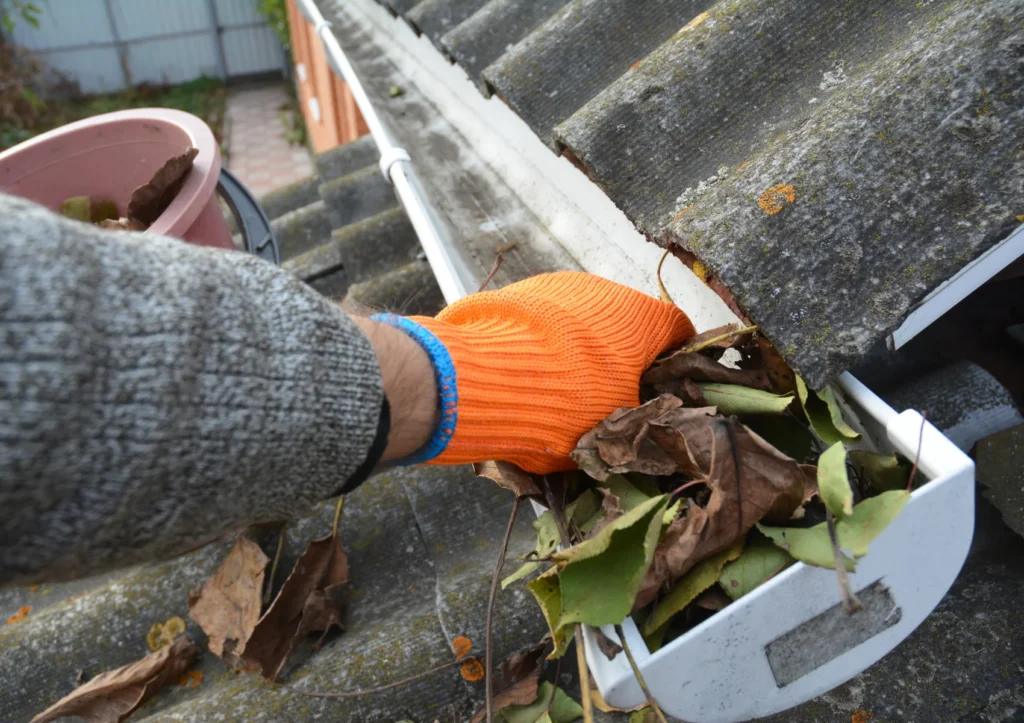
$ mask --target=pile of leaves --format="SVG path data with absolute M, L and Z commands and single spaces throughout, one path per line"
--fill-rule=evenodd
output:
M 582 437 L 571 456 L 582 471 L 534 478 L 506 465 L 484 465 L 477 471 L 522 495 L 538 497 L 549 509 L 533 523 L 538 542 L 528 561 L 501 583 L 503 588 L 525 578 L 549 625 L 555 659 L 564 654 L 577 625 L 618 625 L 631 615 L 652 652 L 749 593 L 797 561 L 837 571 L 844 608 L 852 615 L 860 606 L 846 578 L 873 539 L 894 519 L 909 499 L 914 474 L 908 461 L 864 449 L 866 443 L 845 419 L 838 399 L 830 388 L 815 392 L 789 371 L 771 346 L 752 329 L 730 325 L 701 334 L 656 361 L 643 377 L 640 407 L 617 410 Z M 603 638 L 601 648 L 610 658 L 622 651 L 618 644 Z
M 149 228 L 168 208 L 180 192 L 193 167 L 199 149 L 190 146 L 183 154 L 170 158 L 157 170 L 149 181 L 134 190 L 126 208 L 125 216 L 121 216 L 116 201 L 107 199 L 96 201 L 85 195 L 67 198 L 60 205 L 58 213 L 67 218 L 115 230 L 143 231 Z

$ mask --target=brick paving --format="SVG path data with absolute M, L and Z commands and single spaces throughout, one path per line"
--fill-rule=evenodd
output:
M 229 93 L 226 110 L 228 149 L 227 168 L 236 174 L 240 179 L 257 197 L 312 175 L 314 171 L 313 161 L 306 148 L 290 144 L 284 137 L 285 126 L 280 117 L 280 110 L 289 100 L 286 86 L 279 84 L 237 88 Z

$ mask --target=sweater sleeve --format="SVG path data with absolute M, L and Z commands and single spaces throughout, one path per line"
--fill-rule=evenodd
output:
M 338 308 L 286 272 L 244 254 L 195 247 L 173 239 L 103 230 L 59 217 L 26 201 L 0 195 L 0 584 L 67 579 L 181 553 L 255 522 L 286 519 L 336 492 L 366 458 L 377 433 L 383 397 L 378 362 L 367 339 Z

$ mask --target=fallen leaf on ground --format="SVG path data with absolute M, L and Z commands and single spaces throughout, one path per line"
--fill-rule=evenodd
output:
M 895 454 L 885 455 L 874 452 L 862 450 L 851 450 L 848 456 L 858 473 L 865 477 L 874 491 L 881 492 L 906 489 L 909 472 L 900 462 Z
M 561 627 L 578 622 L 594 626 L 620 623 L 632 609 L 637 592 L 651 563 L 663 524 L 663 514 L 668 502 L 668 494 L 651 499 L 612 522 L 591 539 L 555 553 L 552 558 L 563 564 L 558 574 L 561 597 L 561 615 L 559 621 Z
M 193 688 L 199 685 L 203 679 L 203 672 L 196 670 L 188 670 L 179 677 L 178 684 L 183 687 Z
M 199 152 L 197 148 L 191 147 L 184 153 L 168 160 L 158 169 L 149 182 L 138 187 L 133 192 L 126 213 L 128 218 L 150 225 L 168 208 L 181 189 L 190 171 Z
M 300 641 L 312 632 L 322 632 L 321 640 L 332 627 L 342 628 L 337 599 L 339 591 L 348 581 L 349 572 L 347 558 L 336 536 L 332 535 L 312 541 L 297 562 L 273 602 L 257 623 L 241 655 L 242 661 L 248 666 L 258 667 L 269 682 L 275 681 Z
M 623 649 L 620 644 L 612 640 L 602 632 L 600 628 L 593 628 L 593 632 L 599 649 L 609 660 L 613 660 Z
M 685 517 L 675 520 L 667 529 L 636 599 L 636 608 L 649 604 L 664 584 L 679 579 L 697 563 L 728 548 L 762 519 L 784 523 L 803 502 L 806 475 L 794 460 L 784 455 L 734 419 L 715 418 L 713 452 L 710 472 L 706 481 L 712 493 L 705 508 L 691 504 Z
M 652 614 L 644 622 L 642 632 L 649 635 L 662 626 L 691 603 L 702 593 L 717 583 L 722 569 L 725 564 L 737 558 L 742 552 L 745 538 L 740 538 L 728 548 L 702 561 L 696 565 L 678 581 L 669 593 L 660 599 Z
M 716 612 L 728 607 L 733 601 L 720 587 L 716 585 L 701 593 L 692 603 L 696 606 L 711 611 Z
M 844 519 L 853 514 L 853 491 L 848 478 L 846 462 L 847 454 L 843 442 L 837 442 L 822 453 L 818 461 L 817 472 L 818 490 L 822 500 L 838 521 Z
M 765 390 L 770 389 L 771 383 L 766 373 L 759 370 L 747 370 L 728 367 L 708 357 L 698 353 L 677 353 L 655 363 L 641 378 L 641 385 L 653 384 L 677 379 L 688 378 L 701 381 L 725 383 Z
M 700 383 L 699 386 L 703 396 L 707 403 L 718 408 L 719 413 L 724 415 L 773 414 L 779 414 L 785 411 L 791 404 L 794 398 L 792 394 L 777 395 L 770 392 L 737 385 L 713 383 Z
M 743 351 L 749 356 L 738 364 L 742 368 L 753 368 L 763 370 L 768 376 L 771 382 L 771 391 L 780 394 L 791 393 L 795 392 L 795 375 L 775 348 L 764 336 L 758 336 L 752 345 L 748 345 Z
M 645 706 L 644 708 L 632 714 L 629 720 L 629 723 L 657 723 L 658 720 L 657 715 L 652 708 Z
M 523 706 L 511 706 L 495 714 L 495 720 L 507 723 L 539 723 L 543 721 L 553 723 L 573 723 L 583 716 L 583 708 L 559 688 L 554 688 L 550 682 L 542 682 L 538 688 L 536 699 L 533 703 Z M 547 707 L 550 699 L 551 705 Z
M 515 654 L 503 663 L 494 671 L 493 686 L 494 695 L 492 711 L 496 713 L 512 706 L 526 706 L 537 701 L 545 650 L 550 643 L 547 638 L 539 644 L 523 652 Z M 470 723 L 481 723 L 486 717 L 486 710 L 482 706 L 472 718 Z
M 178 636 L 185 632 L 186 624 L 182 618 L 175 616 L 170 618 L 164 623 L 157 622 L 153 624 L 148 632 L 146 640 L 150 651 L 154 652 L 173 643 Z
M 844 419 L 840 408 L 831 389 L 827 387 L 817 392 L 810 391 L 799 375 L 795 379 L 798 396 L 805 414 L 814 432 L 828 445 L 832 445 L 838 442 L 854 442 L 859 440 L 861 435 L 849 426 Z
M 171 644 L 131 664 L 99 674 L 32 719 L 32 723 L 47 723 L 64 717 L 77 716 L 90 723 L 118 723 L 128 717 L 133 711 L 167 684 L 177 681 L 179 677 L 191 664 L 198 655 L 199 648 L 185 637 L 179 637 Z
M 904 489 L 884 493 L 864 500 L 854 506 L 853 514 L 846 519 L 836 522 L 837 537 L 842 548 L 851 552 L 856 559 L 862 557 L 867 553 L 869 543 L 883 531 L 899 513 L 911 496 Z M 826 522 L 810 528 L 786 528 L 758 525 L 761 532 L 796 559 L 815 566 L 831 569 L 836 568 Z M 852 572 L 855 568 L 855 563 L 844 555 L 846 569 Z
M 670 356 L 693 353 L 710 349 L 719 349 L 738 348 L 748 343 L 755 328 L 751 327 L 744 327 L 736 323 L 732 323 L 710 329 L 689 339 Z
M 262 593 L 265 569 L 269 559 L 256 543 L 241 536 L 216 571 L 189 600 L 189 617 L 199 625 L 209 638 L 208 648 L 232 667 L 237 666 L 241 655 L 260 618 Z
M 530 474 L 511 463 L 499 461 L 492 461 L 474 464 L 473 468 L 476 475 L 492 480 L 500 486 L 512 492 L 518 497 L 541 497 L 542 493 Z
M 737 559 L 726 564 L 723 568 L 718 580 L 721 587 L 732 600 L 738 600 L 783 570 L 794 562 L 793 558 L 770 540 L 755 532 L 751 532 L 743 552 Z
M 672 409 L 649 423 L 649 437 L 656 444 L 676 463 L 676 472 L 691 478 L 700 478 L 707 474 L 710 467 L 713 435 L 712 422 L 717 411 L 714 407 Z

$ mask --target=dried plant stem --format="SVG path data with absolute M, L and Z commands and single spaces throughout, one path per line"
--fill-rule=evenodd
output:
M 493 573 L 489 595 L 486 618 L 485 639 L 485 702 L 486 718 L 489 723 L 493 722 L 493 682 L 492 678 L 493 666 L 492 634 L 494 609 L 499 585 L 509 543 L 520 504 L 521 497 L 515 496 L 507 526 Z
M 828 532 L 833 552 L 836 574 L 840 590 L 843 609 L 847 615 L 852 615 L 859 611 L 863 610 L 863 606 L 850 586 L 849 577 L 845 565 L 837 534 L 834 518 L 830 510 L 826 506 L 826 519 Z
M 541 717 L 543 720 L 544 715 L 547 715 L 553 703 L 557 689 L 557 685 L 560 675 L 563 656 L 557 660 L 554 678 L 555 684 L 552 686 L 552 690 L 547 702 L 543 715 Z
M 380 693 L 411 683 L 445 669 L 463 664 L 461 660 L 445 663 L 419 674 L 379 687 L 354 691 L 333 693 L 306 691 L 284 684 L 276 684 L 280 687 L 305 696 L 324 698 L 352 698 Z
M 666 249 L 657 266 L 656 276 L 660 297 L 662 301 L 671 304 L 675 307 L 675 303 L 669 294 L 662 280 L 661 275 L 663 265 L 666 259 L 671 253 L 671 249 Z
M 704 341 L 696 345 L 692 348 L 687 348 L 685 353 L 694 353 L 699 352 L 713 345 L 721 342 L 732 337 L 757 331 L 757 325 L 751 325 L 743 328 L 738 328 L 734 330 Z
M 706 485 L 709 483 L 708 479 L 700 479 L 698 480 L 693 480 L 689 482 L 683 484 L 677 488 L 671 493 L 670 497 L 673 497 L 689 488 L 699 485 Z
M 483 291 L 490 283 L 500 268 L 504 260 L 503 254 L 499 252 L 496 257 L 494 264 L 488 275 L 478 289 L 479 292 Z
M 575 629 L 575 641 L 578 671 L 580 682 L 583 716 L 584 723 L 593 723 L 593 703 L 590 685 L 590 678 L 589 669 L 586 661 L 582 628 L 582 624 L 576 624 Z
M 624 631 L 620 623 L 615 626 L 615 631 L 618 637 L 638 683 L 644 693 L 648 703 L 660 723 L 667 723 L 665 716 L 658 705 L 653 695 L 648 687 L 628 645 Z
M 921 450 L 923 443 L 923 435 L 927 419 L 926 412 L 921 413 L 922 419 L 919 432 L 919 438 L 915 458 L 911 472 L 909 476 L 906 490 L 909 494 L 913 489 L 913 484 L 918 468 Z
M 280 530 L 276 550 L 267 580 L 265 586 L 265 590 L 262 601 L 264 605 L 269 604 L 271 600 L 274 581 L 279 563 L 288 526 L 285 521 Z
M 593 723 L 593 715 L 588 668 L 585 661 L 582 625 L 577 623 L 574 629 L 574 636 L 577 653 L 578 674 L 580 681 L 584 723 Z M 541 480 L 546 502 L 558 531 L 563 547 L 567 549 L 572 546 L 567 530 L 562 509 L 558 504 L 546 476 Z
M 339 523 L 344 504 L 344 495 L 338 497 L 338 499 L 335 510 L 332 527 L 332 536 L 337 536 Z

